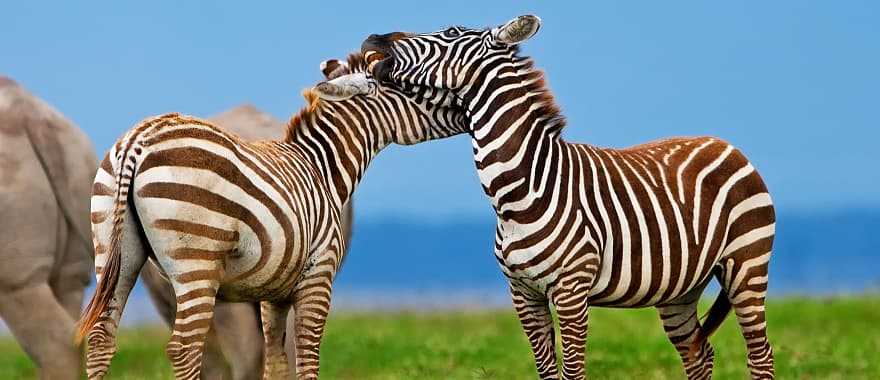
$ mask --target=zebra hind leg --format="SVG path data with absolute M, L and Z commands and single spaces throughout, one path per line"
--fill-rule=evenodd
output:
M 723 271 L 721 275 L 722 286 L 732 305 L 742 333 L 747 345 L 748 357 L 748 365 L 752 379 L 774 379 L 774 362 L 772 349 L 769 342 L 766 331 L 765 301 L 766 297 L 768 273 L 768 265 L 770 253 L 769 247 L 765 247 L 759 251 L 765 252 L 743 258 L 733 257 L 725 259 L 722 263 Z M 751 247 L 763 245 L 759 242 Z
M 265 345 L 265 358 L 263 376 L 264 379 L 286 379 L 290 376 L 288 363 L 284 348 L 285 333 L 287 316 L 290 308 L 290 303 L 281 303 L 265 301 L 260 303 L 260 307 Z
M 691 345 L 700 327 L 697 311 L 698 298 L 688 302 L 679 304 L 670 304 L 657 307 L 667 336 L 680 355 L 686 375 L 688 379 L 711 379 L 714 365 L 714 350 L 708 340 L 704 340 L 701 346 L 692 351 Z
M 202 357 L 209 330 L 212 324 L 214 307 L 219 286 L 219 280 L 222 276 L 221 262 L 214 262 L 216 267 L 211 269 L 197 269 L 182 273 L 173 277 L 171 281 L 175 291 L 176 299 L 176 311 L 171 338 L 166 346 L 166 354 L 171 362 L 176 379 L 198 379 L 201 373 Z
M 120 269 L 116 286 L 111 300 L 105 312 L 100 315 L 98 320 L 90 331 L 87 337 L 86 371 L 89 379 L 101 379 L 106 375 L 109 369 L 111 360 L 116 351 L 116 334 L 127 299 L 147 258 L 147 246 L 138 231 L 138 223 L 131 207 L 124 212 L 124 232 L 121 243 Z M 96 252 L 96 270 L 104 270 L 109 254 L 105 252 Z

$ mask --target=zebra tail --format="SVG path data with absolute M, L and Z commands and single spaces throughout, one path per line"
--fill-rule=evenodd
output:
M 706 313 L 694 339 L 691 344 L 688 351 L 691 355 L 695 355 L 704 342 L 718 329 L 731 309 L 732 306 L 723 289 L 719 294 L 707 313 Z
M 108 309 L 115 294 L 120 274 L 122 250 L 121 244 L 123 231 L 124 216 L 129 198 L 128 193 L 134 178 L 135 168 L 135 158 L 124 154 L 120 163 L 120 168 L 116 178 L 117 184 L 117 190 L 113 213 L 113 221 L 110 238 L 109 256 L 103 268 L 93 296 L 77 324 L 77 330 L 74 343 L 79 346 L 101 317 Z

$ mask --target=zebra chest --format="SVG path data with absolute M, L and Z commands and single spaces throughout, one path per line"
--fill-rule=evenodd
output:
M 500 264 L 505 275 L 513 282 L 520 283 L 536 290 L 543 291 L 556 278 L 562 269 L 557 263 L 559 255 L 563 254 L 562 252 L 550 250 L 543 244 L 541 239 L 535 237 L 534 231 L 514 223 L 506 223 L 502 222 L 498 224 L 501 228 L 499 236 L 501 249 L 496 251 L 496 257 Z
M 531 225 L 519 225 L 514 223 L 498 221 L 498 238 L 496 255 L 503 271 L 514 284 L 518 283 L 537 291 L 546 292 L 549 286 L 557 290 L 567 288 L 586 279 L 590 283 L 596 277 L 601 259 L 598 246 L 580 213 L 566 223 L 559 223 L 554 220 L 547 224 L 536 223 Z

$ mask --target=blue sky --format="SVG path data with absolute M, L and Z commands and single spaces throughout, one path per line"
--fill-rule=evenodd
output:
M 319 81 L 318 62 L 356 50 L 367 34 L 397 30 L 430 31 L 454 24 L 470 26 L 494 26 L 522 13 L 537 13 L 544 21 L 542 31 L 523 47 L 547 73 L 549 83 L 570 122 L 564 135 L 571 141 L 621 147 L 672 135 L 717 135 L 741 147 L 764 176 L 780 210 L 809 210 L 880 205 L 880 160 L 875 156 L 880 100 L 880 6 L 877 2 L 755 1 L 729 3 L 589 2 L 525 4 L 508 1 L 426 2 L 364 2 L 354 5 L 313 2 L 266 5 L 241 2 L 193 2 L 155 1 L 124 5 L 110 1 L 48 4 L 39 1 L 5 3 L 0 28 L 0 74 L 9 75 L 65 113 L 91 136 L 97 149 L 102 152 L 123 132 L 145 116 L 172 111 L 207 116 L 248 101 L 284 120 L 301 107 L 300 90 Z M 469 139 L 462 137 L 410 147 L 390 147 L 375 161 L 356 196 L 360 216 L 441 219 L 487 216 L 492 212 L 480 189 L 472 164 Z

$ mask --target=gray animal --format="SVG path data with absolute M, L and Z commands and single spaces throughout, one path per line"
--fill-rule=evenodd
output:
M 204 355 L 201 378 L 206 379 L 260 379 L 263 371 L 263 341 L 259 304 L 218 302 L 215 306 L 215 316 Z M 246 139 L 252 140 L 279 139 L 283 138 L 285 131 L 285 124 L 249 104 L 241 105 L 209 118 L 211 122 Z M 163 278 L 153 264 L 145 265 L 141 276 L 160 315 L 169 326 L 173 324 L 176 305 L 174 294 L 169 282 Z M 348 248 L 351 235 L 352 208 L 350 203 L 345 209 L 343 215 L 344 237 Z M 290 342 L 286 346 L 290 350 L 294 343 Z
M 84 290 L 90 280 L 93 255 L 89 219 L 90 189 L 97 162 L 93 147 L 84 133 L 57 111 L 7 77 L 0 76 L 0 315 L 22 347 L 39 368 L 41 379 L 79 379 L 81 353 L 73 344 L 75 322 L 79 315 Z

